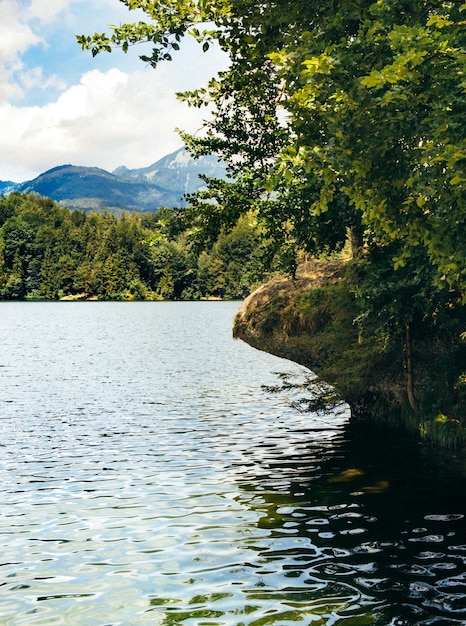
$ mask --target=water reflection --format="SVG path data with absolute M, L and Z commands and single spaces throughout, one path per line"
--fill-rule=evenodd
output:
M 229 327 L 237 305 L 225 303 L 154 303 L 102 305 L 88 303 L 64 308 L 59 305 L 19 305 L 5 308 L 0 321 L 2 397 L 0 401 L 0 511 L 0 623 L 4 626 L 58 624 L 69 626 L 126 625 L 251 626 L 298 624 L 331 626 L 459 624 L 466 622 L 464 476 L 460 460 L 446 464 L 413 441 L 350 424 L 345 407 L 331 413 L 308 413 L 302 387 L 292 390 L 306 371 L 231 341 Z M 286 380 L 288 388 L 276 394 L 261 388 L 279 386 Z M 286 377 L 274 374 L 278 367 L 286 368 Z
M 264 576 L 265 589 L 259 593 L 254 589 L 248 590 L 248 598 L 264 598 L 273 593 L 278 564 L 284 579 L 291 579 L 289 588 L 282 588 L 280 600 L 295 611 L 287 617 L 294 622 L 332 624 L 392 624 L 397 626 L 416 624 L 464 624 L 466 619 L 466 532 L 464 514 L 464 475 L 461 461 L 446 468 L 439 457 L 431 451 L 422 449 L 416 441 L 403 440 L 388 432 L 370 431 L 366 427 L 345 425 L 341 432 L 322 440 L 309 431 L 307 453 L 280 459 L 275 452 L 260 459 L 263 474 L 270 473 L 266 488 L 259 491 L 255 482 L 239 482 L 246 493 L 240 498 L 261 515 L 258 526 L 270 531 L 267 538 L 251 546 L 260 565 L 256 572 Z M 272 583 L 267 584 L 270 564 L 274 572 Z

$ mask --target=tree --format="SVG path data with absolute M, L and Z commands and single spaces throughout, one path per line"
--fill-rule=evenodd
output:
M 193 154 L 216 153 L 228 163 L 229 181 L 208 180 L 208 189 L 191 198 L 191 231 L 201 241 L 214 241 L 223 227 L 231 228 L 241 215 L 254 210 L 272 256 L 278 252 L 291 270 L 300 248 L 316 253 L 341 249 L 349 233 L 356 251 L 364 250 L 359 286 L 354 291 L 358 300 L 360 333 L 377 331 L 381 352 L 401 339 L 407 375 L 406 391 L 413 410 L 418 408 L 413 377 L 411 337 L 439 332 L 439 311 L 444 331 L 450 317 L 461 320 L 466 281 L 466 219 L 464 202 L 466 147 L 464 115 L 466 21 L 464 0 L 373 0 L 301 2 L 290 0 L 216 0 L 197 2 L 190 0 L 123 0 L 129 9 L 141 8 L 148 16 L 149 22 L 116 26 L 110 35 L 80 36 L 80 44 L 95 54 L 144 41 L 152 44 L 152 54 L 141 57 L 155 67 L 159 61 L 171 58 L 185 35 L 193 35 L 206 51 L 214 40 L 230 56 L 230 67 L 199 90 L 180 96 L 193 106 L 214 105 L 214 114 L 202 139 L 182 135 Z M 381 276 L 391 287 L 383 293 L 370 276 Z M 466 365 L 459 358 L 455 370 Z
M 234 227 L 240 215 L 255 210 L 261 225 L 264 240 L 268 242 L 271 259 L 278 253 L 287 268 L 294 269 L 296 248 L 300 247 L 316 252 L 343 245 L 346 238 L 346 225 L 343 215 L 351 213 L 350 223 L 359 221 L 341 195 L 328 202 L 334 221 L 311 214 L 310 207 L 320 187 L 316 176 L 307 171 L 295 175 L 300 185 L 278 184 L 270 191 L 270 174 L 279 154 L 291 140 L 291 129 L 284 121 L 281 104 L 284 94 L 281 80 L 260 37 L 256 41 L 258 49 L 254 48 L 247 21 L 250 17 L 259 25 L 262 18 L 255 16 L 256 7 L 253 3 L 234 6 L 219 2 L 201 4 L 172 2 L 162 5 L 156 2 L 130 2 L 128 8 L 142 8 L 153 21 L 149 24 L 130 24 L 114 29 L 112 35 L 83 36 L 78 38 L 84 48 L 91 48 L 94 55 L 120 45 L 126 52 L 130 44 L 149 40 L 154 46 L 152 57 L 142 56 L 143 60 L 154 65 L 178 48 L 181 37 L 188 33 L 200 41 L 206 50 L 214 39 L 230 54 L 232 62 L 228 71 L 213 79 L 207 87 L 179 96 L 195 107 L 213 103 L 216 107 L 213 119 L 206 123 L 205 138 L 182 137 L 194 155 L 214 153 L 228 163 L 229 181 L 207 179 L 208 189 L 190 197 L 192 210 L 185 212 L 191 227 L 191 234 L 200 245 L 211 245 L 218 237 L 222 229 Z M 270 37 L 264 40 L 274 50 L 283 37 L 273 24 L 274 15 L 270 22 Z M 199 29 L 207 21 L 213 28 Z M 329 240 L 321 234 L 329 230 Z M 245 23 L 235 22 L 235 17 L 241 18 Z
M 464 117 L 464 76 L 466 32 L 462 16 L 463 2 L 397 1 L 391 2 L 354 2 L 349 10 L 343 2 L 334 16 L 329 3 L 314 22 L 312 30 L 303 32 L 300 43 L 272 55 L 289 89 L 288 105 L 298 140 L 282 159 L 280 172 L 304 166 L 320 173 L 323 183 L 316 210 L 325 211 L 328 200 L 338 190 L 343 189 L 350 202 L 361 214 L 367 237 L 382 246 L 395 241 L 399 243 L 395 264 L 403 265 L 414 248 L 425 247 L 429 260 L 437 270 L 437 280 L 463 289 L 466 284 L 466 269 L 463 252 L 466 242 L 464 192 L 466 147 Z
M 261 245 L 260 235 L 255 218 L 251 215 L 246 215 L 239 219 L 237 224 L 228 232 L 221 232 L 217 240 L 209 251 L 203 251 L 200 255 L 198 261 L 197 285 L 200 293 L 204 296 L 213 295 L 219 297 L 231 299 L 241 299 L 246 297 L 253 289 L 259 285 L 263 275 L 262 269 L 263 263 L 262 256 L 264 252 Z
M 464 197 L 465 126 L 463 117 L 465 24 L 462 13 L 464 1 L 404 0 L 325 2 L 211 0 L 200 4 L 186 0 L 153 1 L 123 0 L 129 9 L 142 8 L 151 20 L 147 23 L 128 24 L 114 28 L 111 35 L 80 36 L 80 44 L 95 54 L 119 45 L 126 52 L 131 44 L 146 41 L 153 45 L 152 55 L 140 57 L 155 66 L 178 49 L 183 35 L 191 34 L 207 49 L 214 39 L 230 55 L 231 67 L 204 88 L 183 97 L 196 107 L 212 101 L 217 109 L 205 139 L 191 141 L 192 150 L 216 152 L 228 161 L 230 172 L 239 176 L 233 187 L 214 188 L 213 197 L 221 202 L 204 204 L 205 214 L 223 224 L 255 205 L 268 232 L 281 244 L 291 241 L 315 249 L 340 246 L 347 227 L 358 230 L 362 221 L 366 243 L 383 245 L 396 240 L 402 242 L 395 263 L 403 264 L 413 247 L 424 246 L 438 278 L 454 286 L 465 286 L 466 276 L 462 252 L 465 246 Z M 231 216 L 233 197 L 236 214 Z M 274 195 L 264 197 L 266 188 Z M 315 237 L 320 228 L 324 236 Z M 282 108 L 288 117 L 279 116 Z

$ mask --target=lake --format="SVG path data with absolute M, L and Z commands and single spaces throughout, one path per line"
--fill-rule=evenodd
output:
M 262 353 L 231 337 L 232 320 L 239 305 L 233 302 L 61 303 L 0 303 L 0 480 L 0 625 L 100 625 L 274 626 L 466 625 L 466 586 L 465 459 L 440 455 L 406 436 L 352 423 L 345 405 L 324 415 L 305 411 L 301 399 L 312 392 L 299 386 L 309 378 L 309 372 L 296 364 Z

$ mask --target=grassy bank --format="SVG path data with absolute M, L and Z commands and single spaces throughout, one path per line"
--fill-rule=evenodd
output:
M 464 321 L 464 307 L 451 308 L 450 331 L 444 324 L 440 326 L 427 319 L 417 324 L 410 337 L 408 365 L 407 356 L 406 333 L 400 328 L 399 336 L 388 336 L 380 330 L 383 322 L 379 316 L 365 317 L 361 324 L 361 285 L 365 279 L 359 262 L 328 261 L 324 262 L 312 261 L 301 266 L 296 278 L 277 277 L 253 293 L 244 303 L 235 320 L 234 335 L 257 348 L 297 362 L 309 368 L 336 390 L 340 397 L 349 403 L 354 417 L 383 421 L 412 432 L 440 446 L 458 448 L 466 446 L 466 397 L 465 390 L 466 350 L 457 330 Z

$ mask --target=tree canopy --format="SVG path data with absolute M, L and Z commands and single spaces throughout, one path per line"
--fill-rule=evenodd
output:
M 214 103 L 215 116 L 207 122 L 204 139 L 185 138 L 193 151 L 216 153 L 227 161 L 237 186 L 213 185 L 209 196 L 195 200 L 199 225 L 233 222 L 239 212 L 255 207 L 268 233 L 280 248 L 296 244 L 312 251 L 339 248 L 349 227 L 365 245 L 397 244 L 393 262 L 400 267 L 415 248 L 423 247 L 437 272 L 436 279 L 461 289 L 466 284 L 464 194 L 466 149 L 464 115 L 465 78 L 466 4 L 461 0 L 446 2 L 427 0 L 330 1 L 301 3 L 296 1 L 182 0 L 121 0 L 131 9 L 143 9 L 149 20 L 111 28 L 112 33 L 78 37 L 81 45 L 96 54 L 120 46 L 125 51 L 134 43 L 150 42 L 153 53 L 140 57 L 153 65 L 172 57 L 186 34 L 195 37 L 206 50 L 214 40 L 230 55 L 231 67 L 195 92 L 181 95 L 194 106 Z
M 79 43 L 94 54 L 120 47 L 126 52 L 132 44 L 147 42 L 153 51 L 140 57 L 155 67 L 160 61 L 169 60 L 182 44 L 183 36 L 193 36 L 206 51 L 214 42 L 230 56 L 229 68 L 195 91 L 179 95 L 192 106 L 214 108 L 201 138 L 182 135 L 193 154 L 215 153 L 228 164 L 229 180 L 207 180 L 207 189 L 195 195 L 187 212 L 191 235 L 201 241 L 214 241 L 221 228 L 234 226 L 240 215 L 253 211 L 272 259 L 278 253 L 284 266 L 293 269 L 298 250 L 319 254 L 341 250 L 349 236 L 355 256 L 361 257 L 349 286 L 357 305 L 354 322 L 358 325 L 360 338 L 370 338 L 381 355 L 401 345 L 410 409 L 420 409 L 414 391 L 411 361 L 413 335 L 425 341 L 433 334 L 449 333 L 453 342 L 460 342 L 458 320 L 463 318 L 466 283 L 466 226 L 465 203 L 466 163 L 465 82 L 466 4 L 463 0 L 325 0 L 304 2 L 287 0 L 122 0 L 129 9 L 143 9 L 149 20 L 111 28 L 111 33 L 78 36 Z M 453 381 L 464 366 L 459 360 L 452 365 L 446 395 L 458 388 Z
M 161 209 L 155 214 L 124 213 L 118 217 L 109 213 L 70 211 L 49 199 L 29 194 L 14 193 L 0 199 L 0 299 L 39 299 L 47 300 L 66 299 L 140 300 L 220 298 L 231 299 L 242 299 L 265 278 L 262 268 L 261 249 L 256 220 L 244 216 L 229 233 L 222 232 L 212 246 L 200 252 L 196 250 L 188 239 L 183 221 L 175 209 Z

